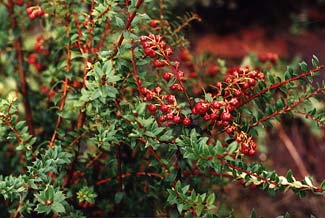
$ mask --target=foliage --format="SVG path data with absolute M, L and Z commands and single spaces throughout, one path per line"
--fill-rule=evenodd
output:
M 324 195 L 325 181 L 317 187 L 309 176 L 298 182 L 289 170 L 286 176 L 282 176 L 258 163 L 254 156 L 263 146 L 263 131 L 272 128 L 277 119 L 280 123 L 284 115 L 291 119 L 302 114 L 324 129 L 324 108 L 315 107 L 311 102 L 320 101 L 318 97 L 325 92 L 324 82 L 313 82 L 325 67 L 314 55 L 311 67 L 304 62 L 284 70 L 276 54 L 267 54 L 259 58 L 252 56 L 249 60 L 249 66 L 228 68 L 225 61 L 208 55 L 193 57 L 187 47 L 188 43 L 181 31 L 193 21 L 201 19 L 197 14 L 188 13 L 177 21 L 170 22 L 165 14 L 168 9 L 163 1 L 140 0 L 122 1 L 115 0 L 97 1 L 45 1 L 24 3 L 20 0 L 5 0 L 0 3 L 1 30 L 0 37 L 0 98 L 0 153 L 1 159 L 0 170 L 1 216 L 24 217 L 40 216 L 67 217 L 122 216 L 194 216 L 221 217 L 226 213 L 220 209 L 220 193 L 210 187 L 204 189 L 202 185 L 206 180 L 218 187 L 235 180 L 248 187 L 258 187 L 271 194 L 291 190 L 302 197 L 309 191 L 317 195 Z

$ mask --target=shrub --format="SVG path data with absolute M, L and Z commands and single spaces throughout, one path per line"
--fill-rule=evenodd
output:
M 7 0 L 0 3 L 1 28 L 0 41 L 1 90 L 0 115 L 1 171 L 0 182 L 2 217 L 42 217 L 151 216 L 195 216 L 220 217 L 226 214 L 220 210 L 219 192 L 226 183 L 236 181 L 248 187 L 258 187 L 271 194 L 292 190 L 299 196 L 304 196 L 307 191 L 319 195 L 324 193 L 325 183 L 315 186 L 311 177 L 307 176 L 301 181 L 297 181 L 290 170 L 285 177 L 264 166 L 254 157 L 264 145 L 262 133 L 283 122 L 282 118 L 293 119 L 299 115 L 316 123 L 320 128 L 324 128 L 324 108 L 316 108 L 311 102 L 318 99 L 325 89 L 324 82 L 312 83 L 324 68 L 314 55 L 310 68 L 305 62 L 283 69 L 277 55 L 269 54 L 258 58 L 252 57 L 249 65 L 229 68 L 224 60 L 205 55 L 196 57 L 191 54 L 182 31 L 193 21 L 200 20 L 198 15 L 189 13 L 177 21 L 168 21 L 168 5 L 162 1 L 140 0 L 122 1 L 110 0 L 104 1 L 84 0 L 26 2 L 18 0 Z M 204 187 L 206 182 L 218 188 Z

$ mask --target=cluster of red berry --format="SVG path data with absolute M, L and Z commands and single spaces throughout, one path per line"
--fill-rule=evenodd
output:
M 149 104 L 148 103 L 147 108 L 152 115 L 157 115 L 157 120 L 160 124 L 164 123 L 166 127 L 172 124 L 178 124 L 182 123 L 184 126 L 188 126 L 191 124 L 191 120 L 189 117 L 185 117 L 181 116 L 181 108 L 177 103 L 177 101 L 175 95 L 169 94 L 164 95 L 161 91 L 162 91 L 160 87 L 159 88 L 158 86 L 153 89 L 149 89 L 144 87 L 141 87 L 140 92 L 141 90 L 141 94 L 145 96 L 144 100 L 149 101 L 154 101 L 159 103 L 155 103 Z
M 78 184 L 80 182 L 79 179 L 80 177 L 84 177 L 85 175 L 85 173 L 83 172 L 78 171 L 74 171 L 72 175 L 72 183 L 74 184 Z
M 210 123 L 224 129 L 226 133 L 232 136 L 240 145 L 240 149 L 242 153 L 251 155 L 255 154 L 256 148 L 255 142 L 243 132 L 238 129 L 234 120 L 237 107 L 248 98 L 258 81 L 263 81 L 265 77 L 264 73 L 257 70 L 252 70 L 247 67 L 240 67 L 238 68 L 229 68 L 223 82 L 216 82 L 215 87 L 217 91 L 209 96 L 211 100 L 207 101 L 202 99 L 197 101 L 191 109 L 192 115 L 202 117 L 204 121 L 210 121 Z M 182 83 L 185 79 L 184 72 L 180 70 L 180 61 L 169 61 L 172 54 L 172 48 L 167 45 L 160 35 L 149 34 L 148 36 L 141 36 L 140 41 L 144 50 L 144 54 L 154 59 L 153 66 L 158 69 L 168 66 L 171 71 L 166 71 L 162 74 L 162 78 L 168 82 L 170 91 L 177 91 L 187 93 Z M 188 126 L 192 123 L 189 115 L 183 116 L 181 112 L 182 108 L 177 102 L 175 95 L 168 93 L 163 95 L 161 87 L 157 87 L 150 89 L 144 87 L 140 87 L 140 93 L 144 96 L 144 100 L 151 103 L 146 107 L 152 115 L 157 117 L 158 122 L 167 126 L 171 124 L 176 124 L 183 123 L 184 126 Z M 184 50 L 180 52 L 181 61 L 190 62 L 190 54 Z M 215 66 L 211 71 L 219 71 Z M 174 79 L 172 83 L 169 82 Z
M 44 38 L 43 35 L 41 35 L 36 38 L 36 41 L 34 45 L 34 49 L 36 52 L 29 54 L 28 59 L 28 64 L 32 65 L 37 71 L 41 71 L 43 69 L 43 65 L 40 62 L 40 57 L 39 55 L 41 54 L 45 56 L 49 55 L 49 50 L 45 48 L 44 42 Z
M 165 67 L 166 63 L 164 60 L 159 60 L 156 56 L 161 55 L 164 57 L 169 57 L 172 55 L 173 51 L 171 47 L 166 45 L 167 44 L 160 35 L 149 34 L 148 36 L 142 36 L 140 37 L 140 41 L 144 50 L 144 53 L 151 58 L 155 58 L 153 62 L 153 66 L 157 68 Z
M 175 91 L 179 91 L 184 92 L 184 87 L 179 83 L 185 80 L 183 71 L 179 70 L 180 62 L 176 61 L 172 63 L 169 59 L 173 52 L 172 48 L 166 44 L 160 35 L 149 34 L 148 36 L 141 36 L 140 41 L 144 50 L 145 55 L 149 56 L 150 58 L 154 58 L 153 65 L 156 68 L 161 68 L 167 66 L 169 66 L 173 73 L 167 71 L 163 73 L 162 78 L 168 82 L 175 76 L 177 82 L 170 85 L 170 90 Z M 149 104 L 147 108 L 153 115 L 157 114 L 157 108 L 160 107 L 160 112 L 157 119 L 158 123 L 164 123 L 166 127 L 172 124 L 177 124 L 181 123 L 185 126 L 189 126 L 191 124 L 191 120 L 189 117 L 185 117 L 181 115 L 181 107 L 177 103 L 175 95 L 171 94 L 162 94 L 162 89 L 158 86 L 153 89 L 149 89 L 141 86 L 140 92 L 144 96 L 146 101 L 152 101 L 154 100 L 159 103 Z M 162 59 L 158 59 L 157 56 L 163 57 Z
M 32 20 L 38 17 L 42 17 L 45 13 L 42 8 L 41 8 L 38 6 L 31 6 L 26 8 L 26 12 L 30 19 Z
M 233 114 L 238 106 L 249 97 L 252 89 L 256 86 L 257 82 L 264 80 L 265 76 L 263 73 L 256 70 L 251 70 L 247 67 L 243 67 L 239 68 L 232 68 L 228 69 L 224 82 L 216 82 L 216 91 L 215 95 L 211 95 L 212 101 L 210 102 L 203 100 L 197 101 L 192 110 L 192 114 L 202 116 L 205 121 L 211 121 L 215 125 L 224 128 L 226 133 L 232 136 L 240 145 L 240 149 L 242 153 L 251 155 L 255 154 L 256 148 L 256 144 L 251 137 L 248 137 L 246 133 L 239 131 L 234 121 Z
M 269 53 L 262 54 L 258 56 L 259 61 L 261 62 L 265 62 L 269 61 L 274 64 L 276 64 L 278 60 L 279 59 L 278 54 L 267 52 Z
M 43 83 L 40 87 L 40 91 L 46 95 L 47 95 L 49 100 L 51 100 L 56 94 L 56 92 L 52 90 L 49 90 Z

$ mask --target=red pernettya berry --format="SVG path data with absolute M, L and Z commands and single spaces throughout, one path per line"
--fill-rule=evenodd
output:
M 225 111 L 221 113 L 221 118 L 220 116 L 221 120 L 226 121 L 230 121 L 232 118 L 232 116 L 229 112 Z
M 162 77 L 164 77 L 162 78 L 168 82 L 169 80 L 170 82 L 171 77 L 172 79 L 172 74 L 168 72 L 165 72 Z
M 191 123 L 191 119 L 189 117 L 185 117 L 187 118 L 184 118 L 182 122 L 184 126 L 188 127 Z

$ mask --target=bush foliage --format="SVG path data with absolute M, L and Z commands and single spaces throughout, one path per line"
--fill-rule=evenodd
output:
M 310 66 L 304 62 L 284 68 L 277 55 L 269 53 L 263 56 L 249 56 L 247 66 L 228 67 L 226 61 L 210 55 L 192 55 L 183 31 L 192 22 L 200 21 L 199 15 L 191 13 L 175 18 L 168 12 L 168 3 L 164 1 L 142 0 L 121 1 L 117 0 L 82 0 L 25 2 L 21 0 L 6 0 L 0 2 L 0 98 L 0 169 L 1 217 L 48 217 L 153 216 L 178 216 L 231 217 L 232 212 L 222 210 L 221 192 L 227 183 L 236 181 L 247 187 L 257 187 L 271 194 L 291 190 L 302 197 L 308 192 L 318 195 L 324 194 L 325 184 L 316 185 L 308 175 L 301 181 L 296 180 L 289 168 L 287 175 L 279 175 L 258 161 L 254 156 L 267 150 L 264 140 L 265 133 L 284 120 L 299 117 L 313 121 L 309 128 L 325 128 L 324 109 L 315 104 L 325 92 L 324 81 L 312 82 L 324 69 L 315 55 Z

